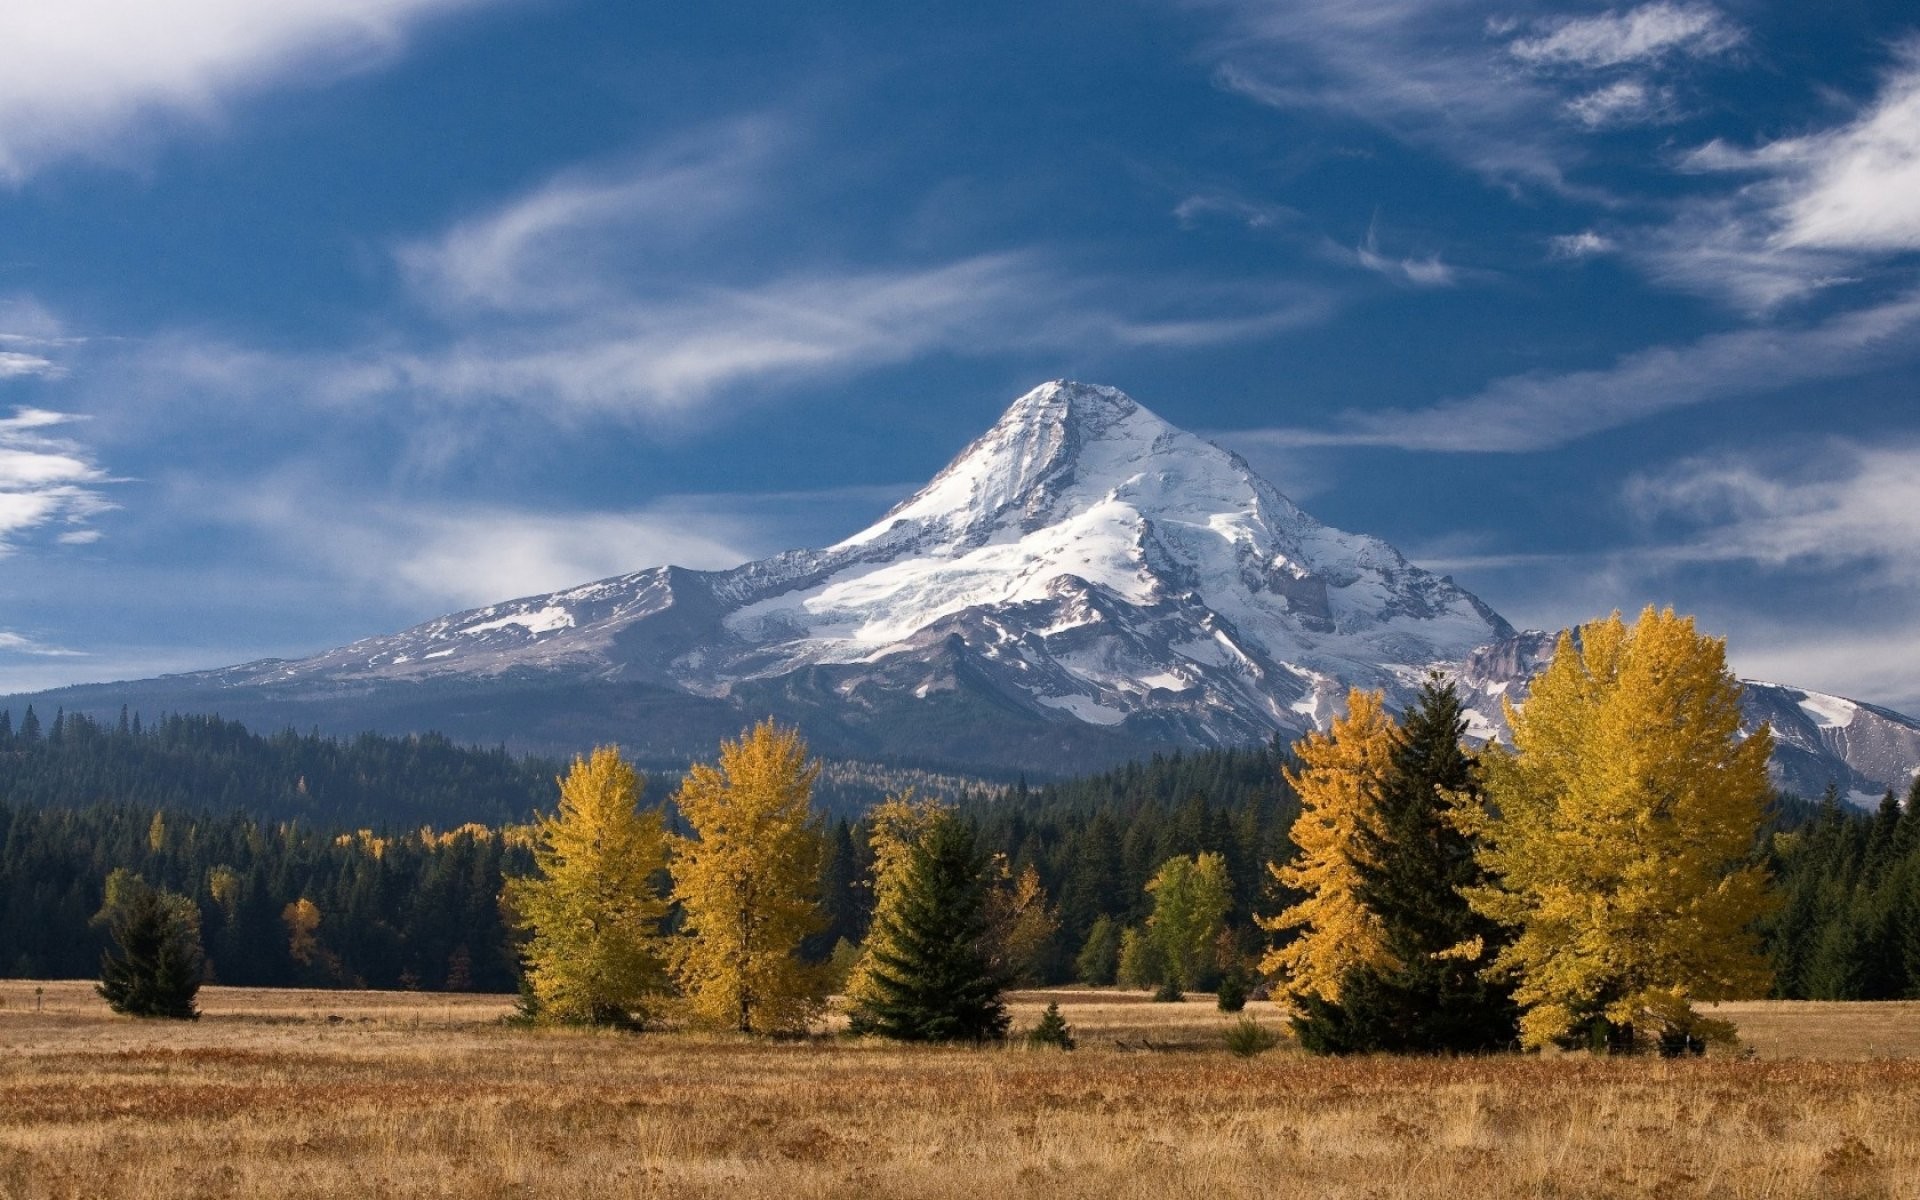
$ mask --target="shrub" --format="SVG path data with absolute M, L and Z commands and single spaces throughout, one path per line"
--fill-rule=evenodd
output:
M 1176 981 L 1168 980 L 1160 985 L 1153 995 L 1153 1001 L 1161 1003 L 1180 1002 L 1186 999 L 1183 990 Z
M 1279 1041 L 1278 1035 L 1249 1016 L 1243 1016 L 1229 1028 L 1226 1035 L 1226 1045 L 1230 1052 L 1242 1058 L 1254 1057 L 1275 1047 Z

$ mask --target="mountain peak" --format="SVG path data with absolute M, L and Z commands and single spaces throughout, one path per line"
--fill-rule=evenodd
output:
M 995 430 L 1003 427 L 1075 429 L 1088 432 L 1108 430 L 1145 409 L 1126 394 L 1114 387 L 1069 380 L 1055 380 L 1042 385 L 1015 400 L 996 423 Z

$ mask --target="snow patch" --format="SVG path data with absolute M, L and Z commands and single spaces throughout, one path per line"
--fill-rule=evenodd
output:
M 1858 711 L 1858 706 L 1852 702 L 1838 697 L 1817 693 L 1802 693 L 1798 705 L 1821 729 L 1845 728 L 1851 725 Z
M 1069 695 L 1057 697 L 1036 697 L 1039 703 L 1045 706 L 1064 710 L 1085 723 L 1108 726 L 1119 724 L 1126 719 L 1126 713 L 1100 704 L 1088 697 L 1079 695 Z
M 474 634 L 496 630 L 517 625 L 536 635 L 575 626 L 575 619 L 569 610 L 556 606 L 549 606 L 535 612 L 518 614 L 467 626 L 457 631 L 461 634 Z

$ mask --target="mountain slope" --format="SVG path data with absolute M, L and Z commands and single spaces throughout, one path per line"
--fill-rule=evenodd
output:
M 1334 530 L 1308 516 L 1236 456 L 1170 425 L 1115 389 L 1056 381 L 1029 392 L 928 484 L 873 525 L 826 549 L 795 551 L 719 573 L 662 567 L 450 616 L 310 657 L 45 696 L 73 707 L 213 708 L 244 719 L 343 728 L 439 728 L 457 736 L 563 750 L 605 738 L 660 758 L 709 753 L 714 741 L 763 713 L 801 722 L 822 753 L 940 765 L 1058 772 L 1125 760 L 1165 746 L 1239 744 L 1325 725 L 1351 685 L 1382 689 L 1401 702 L 1429 669 L 1459 667 L 1491 689 L 1501 663 L 1519 669 L 1527 638 L 1454 582 L 1417 568 L 1380 539 Z M 1873 751 L 1897 769 L 1901 742 L 1880 738 Z

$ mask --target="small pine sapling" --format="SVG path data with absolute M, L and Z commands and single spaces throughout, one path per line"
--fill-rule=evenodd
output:
M 1034 1028 L 1028 1032 L 1026 1040 L 1030 1047 L 1055 1047 L 1070 1051 L 1077 1047 L 1072 1028 L 1061 1013 L 1057 1002 L 1051 1002 Z

